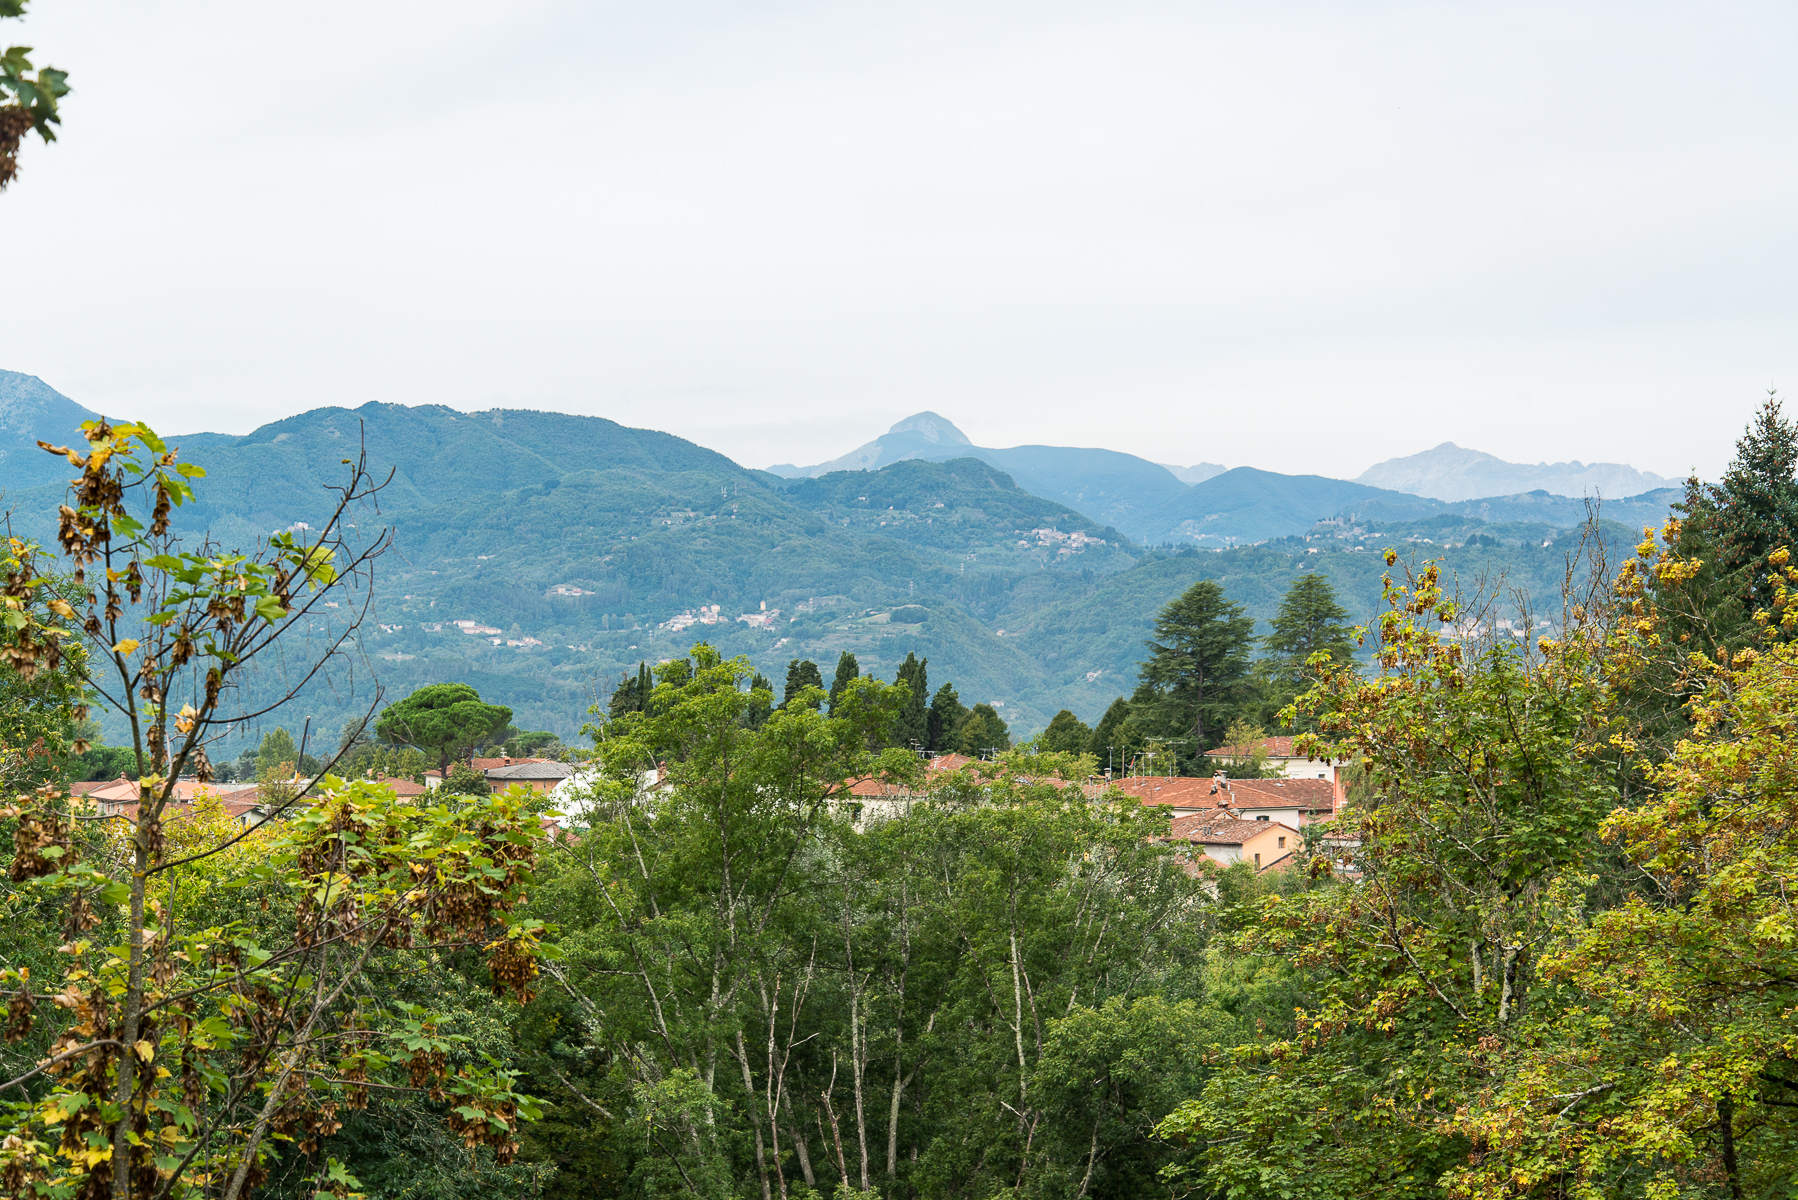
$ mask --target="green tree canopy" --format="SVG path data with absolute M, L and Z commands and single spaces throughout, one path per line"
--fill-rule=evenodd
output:
M 465 763 L 457 763 L 452 768 L 440 787 L 441 792 L 449 795 L 486 796 L 491 794 L 491 788 L 487 781 L 484 773 Z
M 1010 748 L 1009 728 L 992 704 L 981 702 L 972 707 L 961 728 L 961 752 L 977 758 L 990 751 L 1002 751 Z
M 896 681 L 905 684 L 908 690 L 908 697 L 894 725 L 892 736 L 894 745 L 903 748 L 928 749 L 930 738 L 928 705 L 929 701 L 927 666 L 928 659 L 919 659 L 916 654 L 909 653 L 897 672 Z
M 299 751 L 290 733 L 284 728 L 278 727 L 267 732 L 261 740 L 257 751 L 256 770 L 258 780 L 270 777 L 271 773 L 284 768 L 290 772 L 299 769 Z
M 773 693 L 773 682 L 758 672 L 754 673 L 749 689 L 750 693 L 750 702 L 744 717 L 747 726 L 752 729 L 760 729 L 767 721 L 774 710 Z
M 1087 752 L 1093 731 L 1068 709 L 1061 709 L 1050 721 L 1041 738 L 1041 744 L 1044 749 L 1060 753 L 1081 754 Z
M 807 688 L 823 688 L 822 674 L 814 661 L 795 659 L 790 660 L 781 703 L 782 708 L 788 707 Z
M 1141 666 L 1141 685 L 1132 700 L 1133 716 L 1144 734 L 1166 739 L 1177 753 L 1182 772 L 1201 769 L 1203 752 L 1214 747 L 1247 699 L 1250 647 L 1253 624 L 1240 605 L 1228 600 L 1218 582 L 1201 579 L 1165 607 L 1157 617 L 1153 638 L 1146 643 L 1152 655 Z
M 1763 607 L 1772 594 L 1764 579 L 1768 555 L 1781 546 L 1798 549 L 1798 427 L 1783 417 L 1779 400 L 1771 392 L 1751 424 L 1737 443 L 1736 454 L 1720 482 L 1704 490 L 1695 518 L 1701 530 L 1714 544 L 1718 568 L 1746 604 Z
M 1108 768 L 1119 766 L 1127 759 L 1134 745 L 1130 738 L 1130 730 L 1127 725 L 1130 715 L 1130 702 L 1120 695 L 1108 707 L 1093 731 L 1086 750 Z
M 647 664 L 641 661 L 636 674 L 622 676 L 608 703 L 607 714 L 610 718 L 616 719 L 628 713 L 642 711 L 654 687 Z
M 1348 613 L 1341 607 L 1331 582 L 1319 572 L 1309 571 L 1298 576 L 1289 587 L 1272 624 L 1272 631 L 1260 640 L 1264 653 L 1262 670 L 1279 685 L 1295 694 L 1303 686 L 1307 662 L 1313 653 L 1326 652 L 1338 663 L 1348 662 L 1354 654 L 1348 623 Z
M 377 735 L 389 743 L 412 746 L 437 758 L 439 770 L 447 776 L 452 758 L 464 757 L 476 746 L 483 744 L 511 722 L 511 708 L 484 703 L 474 687 L 459 682 L 428 685 L 384 710 L 377 723 Z
M 845 690 L 860 674 L 859 664 L 853 652 L 844 651 L 839 657 L 834 676 L 829 691 L 829 706 L 827 711 L 834 715 L 839 700 Z
M 928 749 L 934 752 L 959 751 L 961 744 L 961 731 L 969 710 L 961 703 L 954 685 L 946 682 L 938 689 L 931 702 L 927 716 L 928 728 Z

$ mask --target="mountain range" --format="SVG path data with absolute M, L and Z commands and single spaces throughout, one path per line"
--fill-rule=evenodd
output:
M 1680 486 L 1682 481 L 1639 470 L 1624 464 L 1567 462 L 1529 465 L 1510 463 L 1489 454 L 1445 442 L 1431 450 L 1379 463 L 1359 475 L 1356 481 L 1374 487 L 1448 501 L 1456 501 L 1540 490 L 1567 498 L 1600 495 L 1610 498 L 1630 497 L 1659 489 Z
M 977 448 L 935 413 L 901 423 L 858 468 L 786 476 L 750 469 L 674 435 L 561 413 L 374 404 L 314 409 L 241 435 L 198 433 L 168 439 L 208 473 L 178 518 L 182 531 L 237 546 L 324 514 L 343 459 L 361 448 L 390 483 L 357 522 L 369 536 L 390 528 L 358 670 L 310 688 L 294 713 L 331 734 L 381 686 L 390 699 L 426 682 L 459 678 L 515 709 L 517 724 L 574 737 L 588 707 L 639 661 L 675 657 L 702 637 L 780 681 L 791 657 L 817 660 L 827 676 L 841 651 L 855 651 L 864 669 L 889 677 L 909 651 L 929 659 L 933 685 L 953 680 L 966 702 L 991 701 L 1022 735 L 1065 706 L 1092 722 L 1115 695 L 1129 691 L 1155 612 L 1197 578 L 1218 578 L 1264 629 L 1291 580 L 1309 570 L 1330 576 L 1357 620 L 1378 608 L 1383 546 L 1442 560 L 1469 579 L 1501 573 L 1523 591 L 1558 598 L 1572 532 L 1588 516 L 1585 502 L 1546 493 L 1450 502 L 1344 481 L 1235 468 L 1189 486 L 1160 465 L 1114 451 L 1053 447 Z M 67 442 L 90 412 L 32 377 L 0 372 L 0 482 L 14 531 L 48 542 L 70 470 L 33 441 Z M 1670 491 L 1603 508 L 1635 526 L 1663 517 Z
M 1514 464 L 1448 443 L 1422 453 L 1377 464 L 1353 481 L 1312 475 L 1292 476 L 1246 467 L 1231 469 L 1208 463 L 1176 468 L 1112 450 L 1038 446 L 979 448 L 947 418 L 928 410 L 899 421 L 886 433 L 836 459 L 809 467 L 778 464 L 770 472 L 787 478 L 807 478 L 843 471 L 873 471 L 907 459 L 939 461 L 971 456 L 1005 471 L 1025 490 L 1048 497 L 1147 544 L 1187 544 L 1223 548 L 1297 533 L 1344 510 L 1365 508 L 1412 518 L 1450 510 L 1455 503 L 1504 497 L 1507 509 L 1531 509 L 1517 519 L 1541 519 L 1546 509 L 1562 510 L 1574 524 L 1583 518 L 1586 498 L 1603 498 L 1620 519 L 1633 520 L 1637 509 L 1664 510 L 1665 497 L 1648 495 L 1674 486 L 1677 482 L 1621 464 Z

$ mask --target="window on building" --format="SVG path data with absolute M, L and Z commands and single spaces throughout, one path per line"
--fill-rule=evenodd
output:
M 1261 864 L 1261 855 L 1257 852 L 1254 856 L 1255 865 L 1260 866 Z
M 1283 849 L 1286 847 L 1286 841 L 1285 837 L 1279 837 L 1277 840 L 1277 844 L 1278 848 Z
M 1258 815 L 1255 819 L 1259 821 L 1265 822 L 1270 820 L 1270 817 L 1266 815 Z

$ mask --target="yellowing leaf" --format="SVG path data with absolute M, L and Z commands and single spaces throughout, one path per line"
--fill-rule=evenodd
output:
M 135 639 L 125 638 L 111 648 L 117 653 L 128 656 L 133 653 L 138 647 L 140 643 Z
M 141 1060 L 146 1063 L 152 1062 L 155 1055 L 155 1049 L 152 1043 L 146 1039 L 140 1039 L 135 1043 L 133 1048 Z

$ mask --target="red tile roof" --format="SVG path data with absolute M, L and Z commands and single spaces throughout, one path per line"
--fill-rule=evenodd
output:
M 176 802 L 189 802 L 202 790 L 223 798 L 255 799 L 257 792 L 255 784 L 202 783 L 190 776 L 178 779 L 171 799 Z M 139 795 L 138 782 L 122 778 L 90 785 L 75 793 L 97 803 L 137 802 Z
M 1329 779 L 1286 779 L 1228 780 L 1231 806 L 1237 808 L 1271 808 L 1292 807 L 1307 808 L 1313 811 L 1334 811 L 1335 786 Z
M 1228 808 L 1241 809 L 1292 808 L 1325 813 L 1334 811 L 1335 785 L 1329 780 L 1287 778 L 1268 780 L 1229 779 L 1221 780 L 1211 777 L 1138 776 L 1115 781 L 1117 787 L 1145 803 L 1182 808 Z
M 1136 776 L 1115 780 L 1114 785 L 1127 794 L 1137 797 L 1145 804 L 1157 804 L 1189 808 L 1226 806 L 1227 796 L 1222 798 L 1214 791 L 1215 780 L 1209 777 Z
M 1298 831 L 1280 822 L 1245 820 L 1226 813 L 1207 813 L 1178 818 L 1170 824 L 1169 839 L 1207 845 L 1241 845 L 1275 828 L 1296 836 Z

